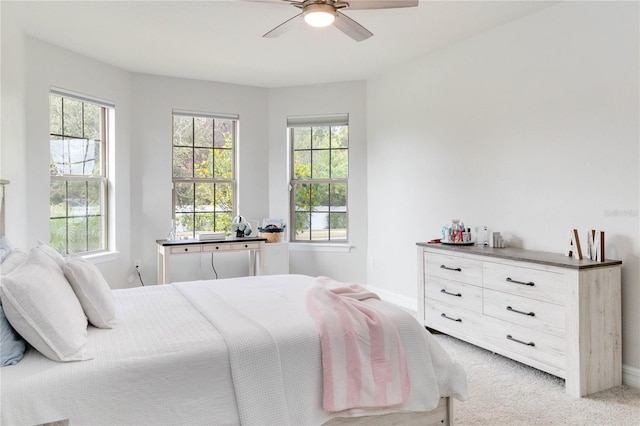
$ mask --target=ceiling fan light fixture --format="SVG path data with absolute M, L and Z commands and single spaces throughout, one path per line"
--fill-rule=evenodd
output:
M 304 19 L 306 23 L 312 26 L 317 27 L 325 27 L 331 25 L 335 21 L 336 15 L 336 10 L 333 6 L 326 4 L 311 4 L 304 8 L 303 15 Z

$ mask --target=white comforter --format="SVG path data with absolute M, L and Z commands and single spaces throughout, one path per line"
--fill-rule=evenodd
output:
M 209 424 L 312 425 L 322 424 L 336 415 L 322 411 L 322 379 L 319 337 L 314 322 L 306 311 L 304 295 L 315 278 L 299 275 L 284 275 L 211 281 L 199 281 L 114 291 L 117 309 L 117 324 L 110 330 L 89 328 L 89 350 L 93 355 L 93 360 L 58 364 L 30 350 L 20 364 L 0 369 L 1 399 L 1 424 L 34 424 L 70 418 L 71 425 Z M 432 337 L 408 314 L 383 302 L 375 302 L 398 322 L 407 357 L 412 389 L 408 401 L 396 409 L 379 412 L 424 411 L 434 409 L 440 396 L 466 397 L 466 376 L 461 367 L 453 362 Z M 342 416 L 371 415 L 370 410 L 337 413 Z

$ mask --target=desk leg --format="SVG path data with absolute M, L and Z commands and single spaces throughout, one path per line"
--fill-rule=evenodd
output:
M 259 259 L 258 274 L 260 275 L 264 275 L 265 255 L 264 246 L 265 248 L 265 242 L 260 240 L 259 245 Z
M 169 248 L 159 246 L 157 256 L 157 266 L 158 284 L 167 284 L 169 281 Z
M 163 250 L 161 246 L 157 247 L 157 281 L 159 284 L 163 282 L 163 265 L 164 261 L 163 256 Z
M 255 266 L 256 262 L 256 250 L 249 250 L 249 276 L 255 276 L 256 274 Z

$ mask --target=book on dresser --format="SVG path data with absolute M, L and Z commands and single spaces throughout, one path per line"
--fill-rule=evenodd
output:
M 224 232 L 201 232 L 196 235 L 196 239 L 200 241 L 223 240 L 224 240 L 226 236 Z
M 586 259 L 577 260 L 560 254 L 513 248 L 492 248 L 481 246 L 454 246 L 435 244 L 418 243 L 418 318 L 426 327 L 439 331 L 565 379 L 566 392 L 578 398 L 622 384 L 621 319 L 621 260 L 594 261 Z

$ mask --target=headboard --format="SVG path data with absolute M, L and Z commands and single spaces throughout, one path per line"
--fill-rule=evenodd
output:
M 7 180 L 0 179 L 0 236 L 5 236 L 5 186 L 11 182 Z

